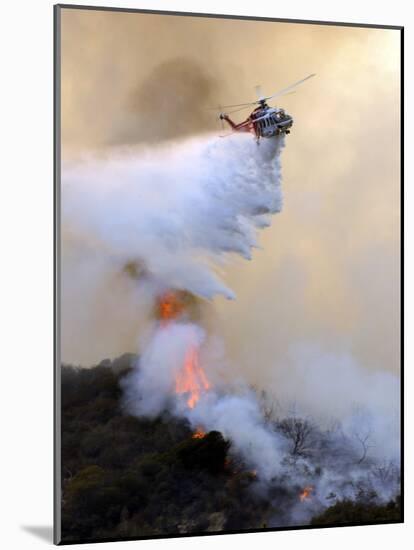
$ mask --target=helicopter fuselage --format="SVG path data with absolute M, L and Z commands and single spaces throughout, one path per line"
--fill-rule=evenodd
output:
M 219 118 L 226 121 L 234 132 L 250 132 L 254 134 L 259 144 L 260 138 L 271 138 L 283 134 L 289 134 L 293 123 L 293 119 L 284 109 L 271 107 L 267 103 L 268 100 L 290 93 L 299 85 L 316 75 L 313 73 L 270 96 L 262 96 L 260 85 L 256 86 L 256 93 L 259 98 L 255 101 L 224 106 L 223 108 L 228 108 L 235 109 L 229 113 L 240 111 L 253 105 L 258 105 L 251 113 L 247 119 L 240 123 L 236 123 L 225 113 L 220 113 Z
M 247 119 L 240 123 L 235 123 L 227 114 L 223 113 L 220 116 L 221 119 L 226 121 L 233 130 L 237 132 L 250 132 L 254 134 L 257 140 L 261 138 L 269 138 L 283 134 L 289 134 L 293 123 L 293 118 L 282 109 L 269 107 L 266 103 L 263 103 L 252 112 Z

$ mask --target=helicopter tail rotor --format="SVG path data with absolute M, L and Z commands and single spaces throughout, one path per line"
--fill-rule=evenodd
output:
M 224 117 L 224 113 L 222 111 L 222 106 L 220 105 L 218 105 L 218 110 L 219 114 L 218 117 L 220 121 L 221 126 L 221 130 L 224 131 L 224 122 L 223 124 Z

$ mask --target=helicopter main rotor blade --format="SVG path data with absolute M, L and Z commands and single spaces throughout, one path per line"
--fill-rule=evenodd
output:
M 238 112 L 246 109 L 252 105 L 256 104 L 260 104 L 261 100 L 259 100 L 251 104 L 248 104 L 244 106 L 227 112 L 227 114 L 237 113 Z M 280 95 L 288 95 L 295 94 L 296 92 L 294 89 L 293 91 L 289 91 L 285 92 L 282 94 Z
M 263 97 L 261 85 L 256 85 L 255 88 L 257 99 L 259 102 L 261 101 Z
M 223 106 L 223 108 L 227 108 L 242 107 L 253 105 L 259 102 L 257 101 L 253 101 L 253 102 L 238 104 L 231 105 L 227 105 Z
M 266 101 L 268 100 L 278 96 L 284 95 L 297 86 L 316 75 L 316 73 L 312 73 L 306 77 L 281 90 L 270 96 L 265 97 L 262 99 Z
M 261 96 L 258 100 L 250 102 L 238 104 L 226 105 L 222 106 L 223 109 L 234 108 L 243 108 L 254 105 L 259 104 L 263 101 L 266 101 L 273 98 L 290 93 L 292 89 L 309 79 L 317 75 L 313 73 L 306 77 L 281 90 L 270 96 L 265 97 Z M 258 98 L 261 91 L 260 86 L 256 86 L 256 91 Z M 208 110 L 216 110 L 213 108 L 208 108 Z
M 239 111 L 243 111 L 243 109 L 247 109 L 247 107 L 251 107 L 253 105 L 258 105 L 264 100 L 269 99 L 267 96 L 263 98 L 256 101 L 252 101 L 251 103 L 241 103 L 238 105 L 222 105 L 223 110 L 224 109 L 228 109 L 233 107 L 237 107 L 239 108 L 228 112 L 229 116 L 232 113 L 236 113 Z M 292 92 L 288 91 L 283 91 L 278 93 L 277 95 L 286 95 L 293 94 L 296 92 Z M 218 111 L 212 107 L 208 109 L 210 110 L 208 111 Z M 272 97 L 276 97 L 274 96 L 269 96 Z

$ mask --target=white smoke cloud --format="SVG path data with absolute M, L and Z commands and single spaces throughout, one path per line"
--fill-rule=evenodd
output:
M 339 420 L 346 435 L 355 441 L 358 448 L 358 437 L 369 436 L 370 456 L 391 460 L 399 460 L 400 435 L 399 424 L 399 403 L 400 387 L 399 378 L 390 372 L 378 370 L 374 371 L 363 368 L 349 352 L 326 350 L 313 343 L 302 343 L 291 350 L 286 358 L 283 369 L 275 369 L 273 376 L 272 386 L 279 388 L 278 395 L 286 411 L 294 404 L 297 414 L 310 415 L 321 424 Z
M 247 464 L 257 469 L 262 479 L 272 479 L 282 472 L 282 462 L 287 450 L 287 445 L 266 426 L 256 396 L 251 392 L 240 394 L 219 395 L 213 391 L 206 394 L 192 411 L 187 415 L 194 426 L 201 425 L 208 430 L 219 430 L 225 438 L 229 439 L 237 450 L 243 457 Z

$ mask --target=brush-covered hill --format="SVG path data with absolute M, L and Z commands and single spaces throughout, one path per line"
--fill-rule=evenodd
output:
M 297 488 L 292 481 L 292 490 L 277 485 L 265 491 L 260 490 L 256 473 L 250 470 L 232 450 L 231 443 L 215 430 L 197 437 L 186 421 L 165 414 L 152 420 L 130 416 L 122 408 L 120 380 L 129 370 L 135 357 L 129 353 L 112 362 L 107 360 L 95 367 L 86 369 L 67 366 L 62 366 L 62 444 L 62 542 L 158 536 L 177 534 L 257 529 L 287 525 L 286 511 L 296 503 L 298 496 Z M 380 507 L 365 502 L 357 504 L 364 512 L 361 521 L 373 521 L 397 521 L 400 513 L 399 502 Z M 312 522 L 319 524 L 359 521 L 348 504 L 342 508 L 337 504 Z

